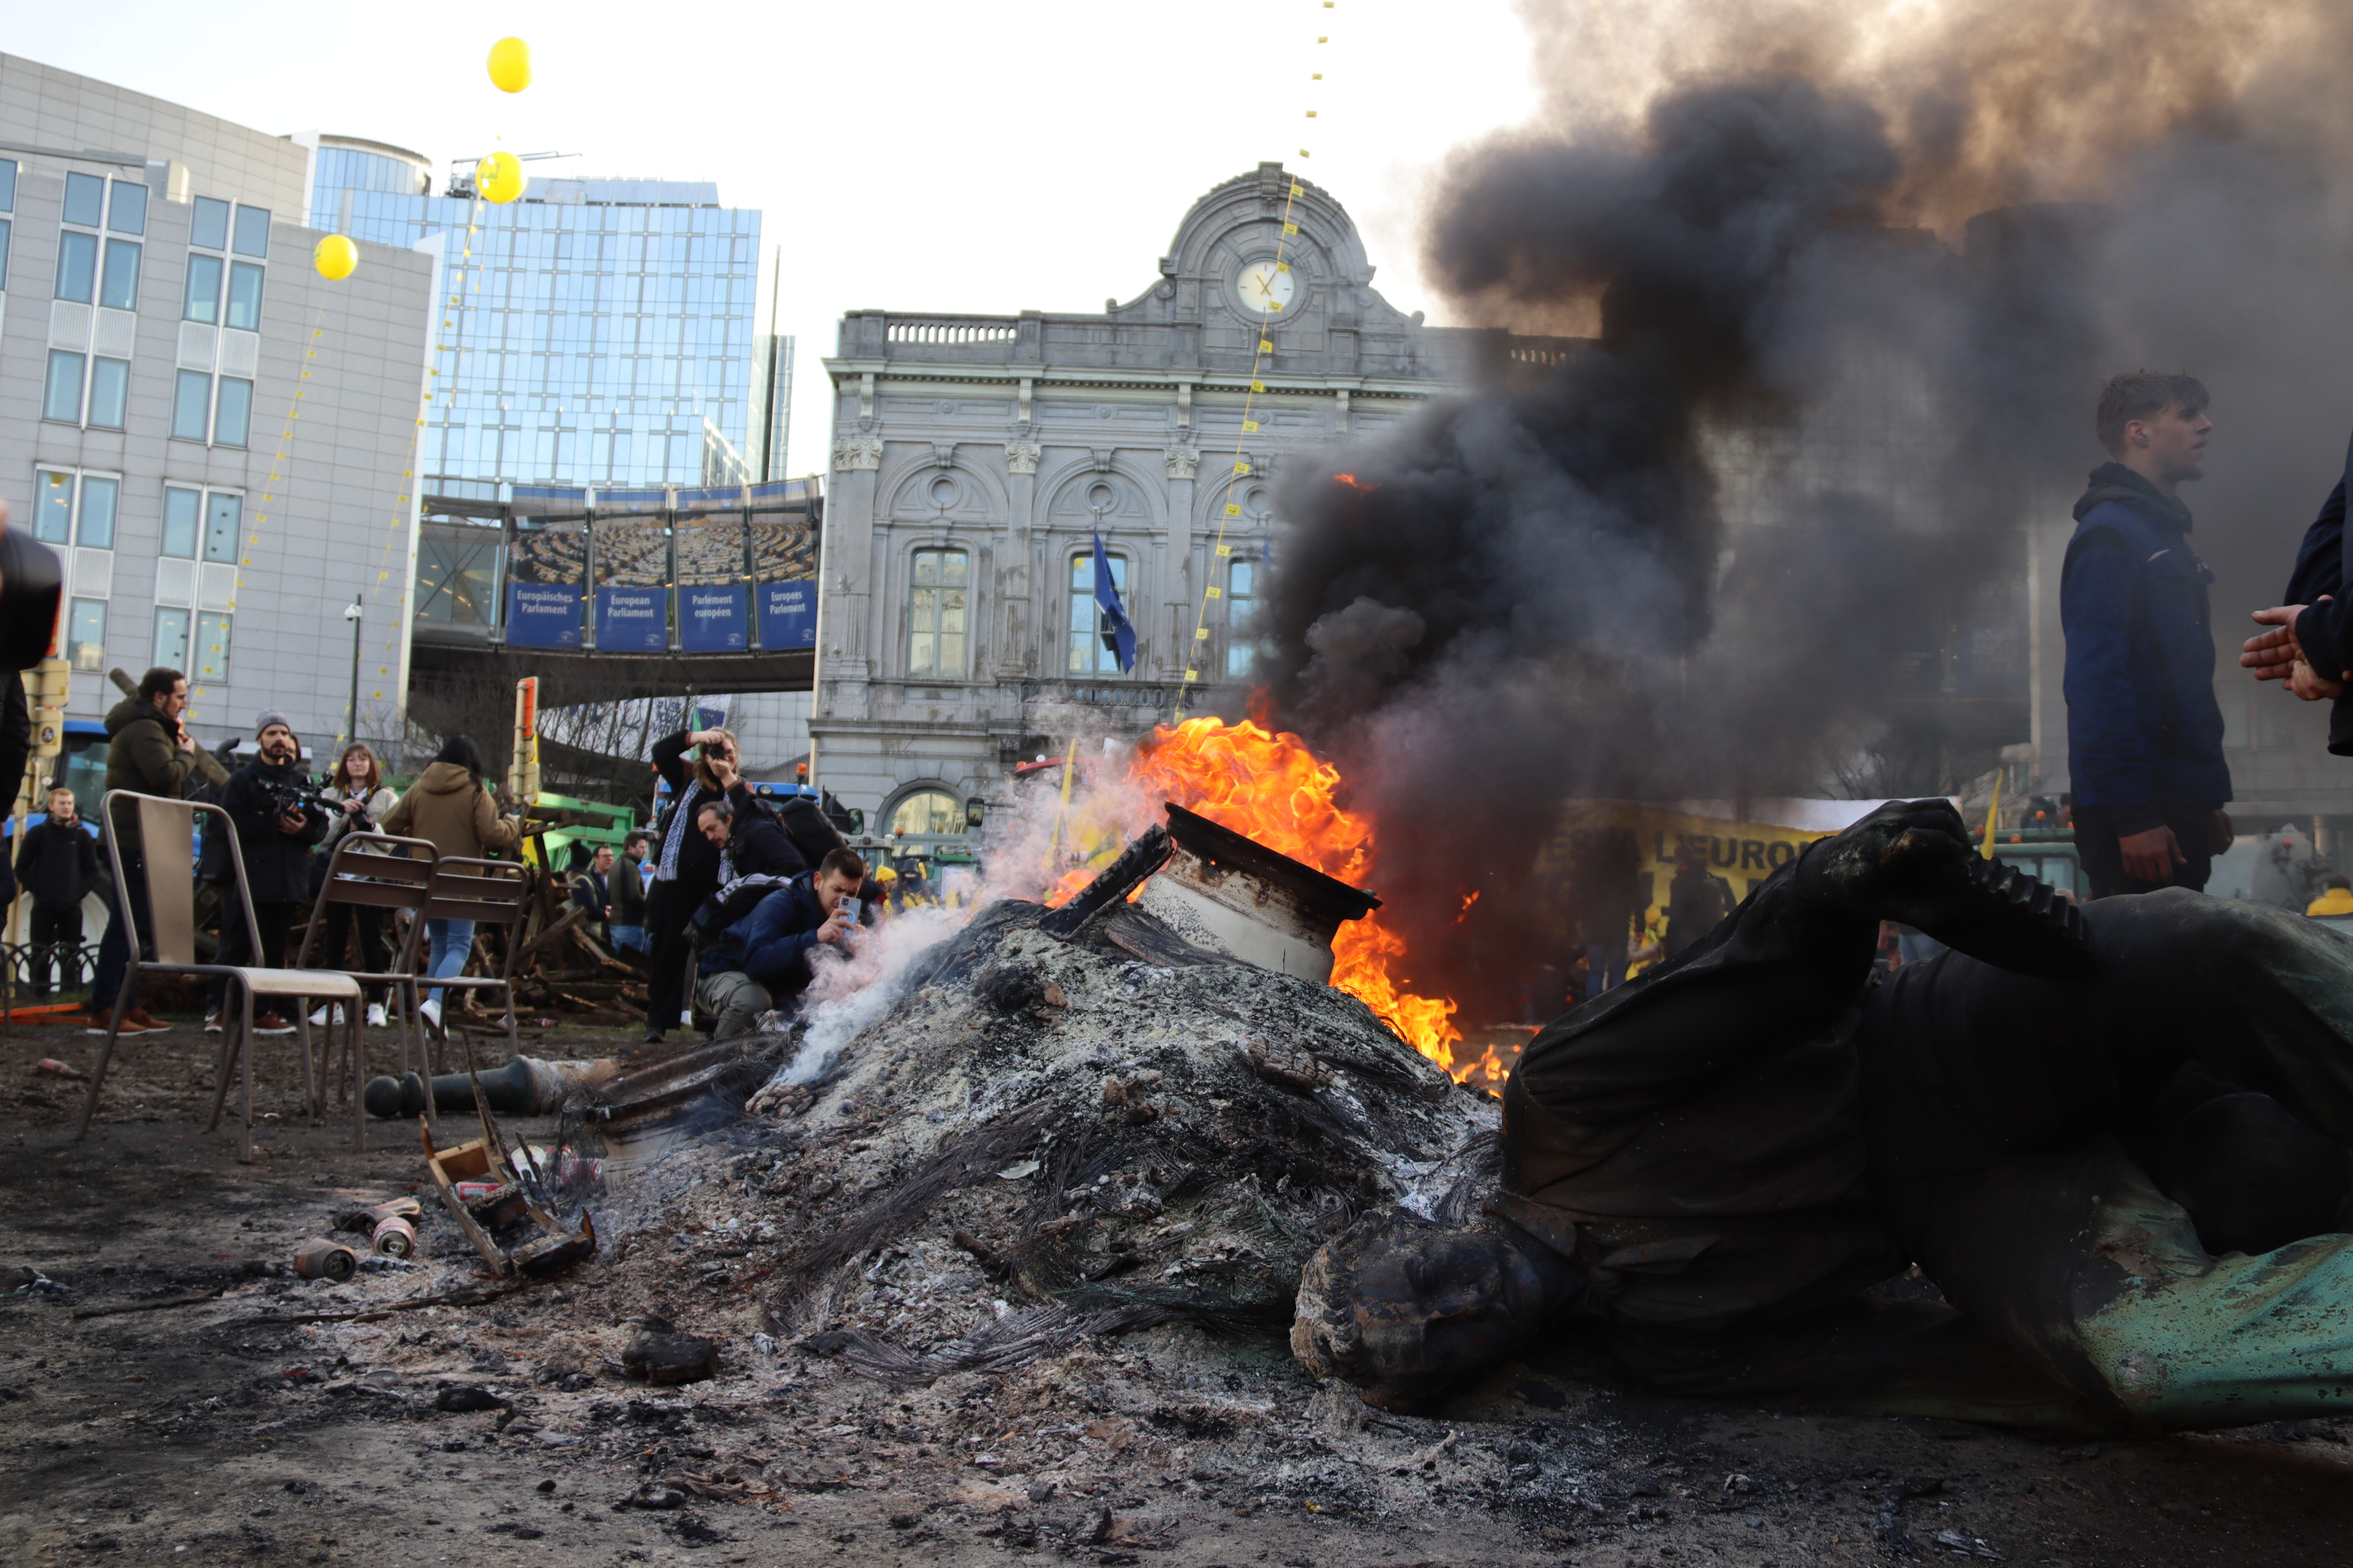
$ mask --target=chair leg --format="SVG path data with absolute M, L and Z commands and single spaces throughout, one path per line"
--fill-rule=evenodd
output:
M 249 987 L 240 987 L 244 992 L 241 1032 L 244 1043 L 241 1058 L 243 1119 L 239 1160 L 245 1163 L 252 1163 L 253 1085 L 253 997 Z
M 345 1017 L 344 1059 L 348 1067 L 353 1091 L 354 1152 L 364 1152 L 366 1145 L 365 1110 L 362 1089 L 365 1082 L 366 1042 L 361 1028 L 361 1013 L 356 1008 Z
M 216 1087 L 215 1102 L 206 1132 L 216 1131 L 225 1111 L 228 1089 L 234 1071 L 241 1061 L 249 1041 L 241 1036 L 237 1026 L 237 1016 L 228 1009 L 226 994 L 223 1005 L 223 1030 L 220 1048 L 216 1063 Z
M 128 996 L 132 994 L 138 969 L 135 954 L 126 965 L 125 977 L 113 1006 L 110 1011 L 110 1026 L 94 1068 L 82 1114 L 75 1136 L 77 1141 L 86 1137 L 99 1098 Z
M 316 1079 L 312 1071 L 311 1050 L 306 997 L 296 997 L 298 1036 L 304 1075 L 304 1089 L 312 1124 L 320 1126 L 322 1117 L 322 1106 Z M 331 1049 L 332 1035 L 333 1004 L 330 1004 L 330 1023 L 325 1027 L 325 1035 Z

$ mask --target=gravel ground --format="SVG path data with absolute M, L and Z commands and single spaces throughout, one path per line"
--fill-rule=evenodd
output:
M 97 1043 L 62 1026 L 19 1026 L 0 1047 L 0 1291 L 30 1268 L 58 1286 L 0 1298 L 0 1552 L 10 1562 L 512 1563 L 523 1554 L 579 1562 L 1341 1563 L 1864 1563 L 1901 1555 L 2054 1565 L 2331 1564 L 2353 1560 L 2353 1422 L 2092 1446 L 1940 1422 L 1764 1411 L 1637 1394 L 1575 1341 L 1499 1372 L 1436 1419 L 1394 1419 L 1305 1377 L 1271 1329 L 1212 1333 L 1180 1322 L 1072 1343 L 1022 1365 L 892 1382 L 771 1329 L 762 1292 L 829 1215 L 794 1172 L 825 1144 L 787 1119 L 744 1118 L 652 1167 L 613 1178 L 595 1208 L 606 1246 L 572 1274 L 479 1302 L 305 1323 L 482 1283 L 449 1223 L 428 1209 L 423 1264 L 330 1285 L 248 1272 L 323 1234 L 339 1209 L 416 1190 L 424 1178 L 411 1127 L 381 1123 L 355 1153 L 345 1125 L 308 1123 L 288 1042 L 259 1056 L 269 1118 L 257 1165 L 237 1165 L 233 1132 L 204 1133 L 212 1057 L 192 1023 L 127 1045 L 90 1140 L 70 1140 L 80 1088 L 30 1070 L 44 1055 L 87 1065 Z M 1025 1310 L 945 1237 L 945 1214 L 860 1268 L 857 1300 L 922 1316 L 923 1300 L 961 1300 L 928 1339 Z M 653 1389 L 623 1374 L 620 1349 L 653 1320 L 719 1342 L 716 1378 Z M 551 1030 L 525 1044 L 541 1056 L 628 1054 L 625 1032 Z M 497 1407 L 448 1412 L 448 1387 L 485 1389 Z M 192 1294 L 195 1304 L 76 1317 Z

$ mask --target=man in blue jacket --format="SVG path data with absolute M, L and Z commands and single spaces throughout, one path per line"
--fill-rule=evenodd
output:
M 2073 510 L 2077 522 L 2061 574 L 2061 607 L 2066 644 L 2064 683 L 2078 852 L 2095 899 L 2173 886 L 2202 889 L 2214 856 L 2230 847 L 2233 830 L 2222 807 L 2232 796 L 2222 749 L 2222 720 L 2212 685 L 2214 658 L 2209 595 L 2212 574 L 2189 544 L 2192 521 L 2177 487 L 2203 474 L 2208 395 L 2190 376 L 2137 372 L 2110 378 L 2097 408 L 2097 435 L 2116 459 L 2096 468 Z
M 750 1033 L 760 1015 L 797 997 L 813 978 L 809 957 L 817 945 L 839 943 L 857 925 L 842 900 L 855 894 L 866 877 L 866 866 L 855 853 L 843 847 L 828 852 L 814 873 L 803 873 L 765 898 L 701 956 L 696 1000 L 704 1011 L 717 1016 L 716 1038 Z

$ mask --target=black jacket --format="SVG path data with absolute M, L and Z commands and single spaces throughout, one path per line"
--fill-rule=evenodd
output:
M 763 876 L 782 882 L 810 869 L 805 858 L 783 827 L 755 805 L 746 809 L 740 806 L 732 825 L 728 844 L 722 855 L 721 885 L 724 887 L 747 877 Z
M 672 793 L 673 803 L 657 832 L 655 847 L 645 871 L 649 884 L 666 856 L 674 853 L 678 901 L 671 906 L 681 919 L 717 888 L 720 879 L 720 853 L 696 831 L 691 811 L 711 794 L 695 777 L 685 757 L 688 731 L 682 730 L 654 743 L 651 763 Z M 727 794 L 740 822 L 753 812 L 753 795 L 740 778 Z
M 2306 533 L 2283 603 L 2307 605 L 2293 625 L 2296 637 L 2318 675 L 2335 681 L 2353 662 L 2353 593 L 2346 592 L 2348 539 L 2346 526 L 2348 479 L 2341 476 Z M 2353 755 L 2353 690 L 2333 703 L 2327 750 L 2337 755 Z M 2353 447 L 2348 447 L 2345 474 L 2353 478 Z
M 280 807 L 269 795 L 269 785 L 298 786 L 307 782 L 298 762 L 272 766 L 258 759 L 235 772 L 222 790 L 220 804 L 234 823 L 252 900 L 257 903 L 301 903 L 310 897 L 309 864 L 312 847 L 323 839 L 330 825 L 322 807 L 306 811 L 302 832 L 291 835 L 279 831 Z M 224 850 L 216 851 L 208 833 L 205 859 L 205 879 L 228 881 L 234 879 Z
M 17 858 L 16 877 L 24 891 L 31 896 L 37 908 L 47 910 L 77 909 L 98 881 L 96 839 L 80 822 L 61 827 L 45 814 L 27 828 Z
M 606 919 L 606 910 L 611 900 L 607 879 L 595 871 L 593 867 L 575 875 L 573 883 L 573 902 L 588 912 L 592 923 L 602 923 Z

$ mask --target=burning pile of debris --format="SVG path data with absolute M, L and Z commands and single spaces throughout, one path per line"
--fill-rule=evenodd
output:
M 1368 1207 L 1395 1202 L 1447 1220 L 1474 1209 L 1491 1178 L 1494 1104 L 1406 1045 L 1360 1001 L 1328 985 L 1334 931 L 1378 900 L 1173 805 L 1166 827 L 1154 826 L 1061 908 L 1013 899 L 989 904 L 959 933 L 921 953 L 885 999 L 864 997 L 863 1026 L 845 1037 L 824 1007 L 792 1034 L 718 1045 L 578 1090 L 567 1117 L 566 1143 L 602 1154 L 613 1193 L 627 1205 L 649 1205 L 666 1181 L 633 1182 L 681 1151 L 750 1152 L 769 1219 L 790 1239 L 764 1272 L 765 1323 L 888 1382 L 907 1383 L 1048 1354 L 1087 1334 L 1178 1319 L 1219 1326 L 1287 1323 L 1305 1258 Z M 730 1100 L 750 1112 L 731 1126 Z

